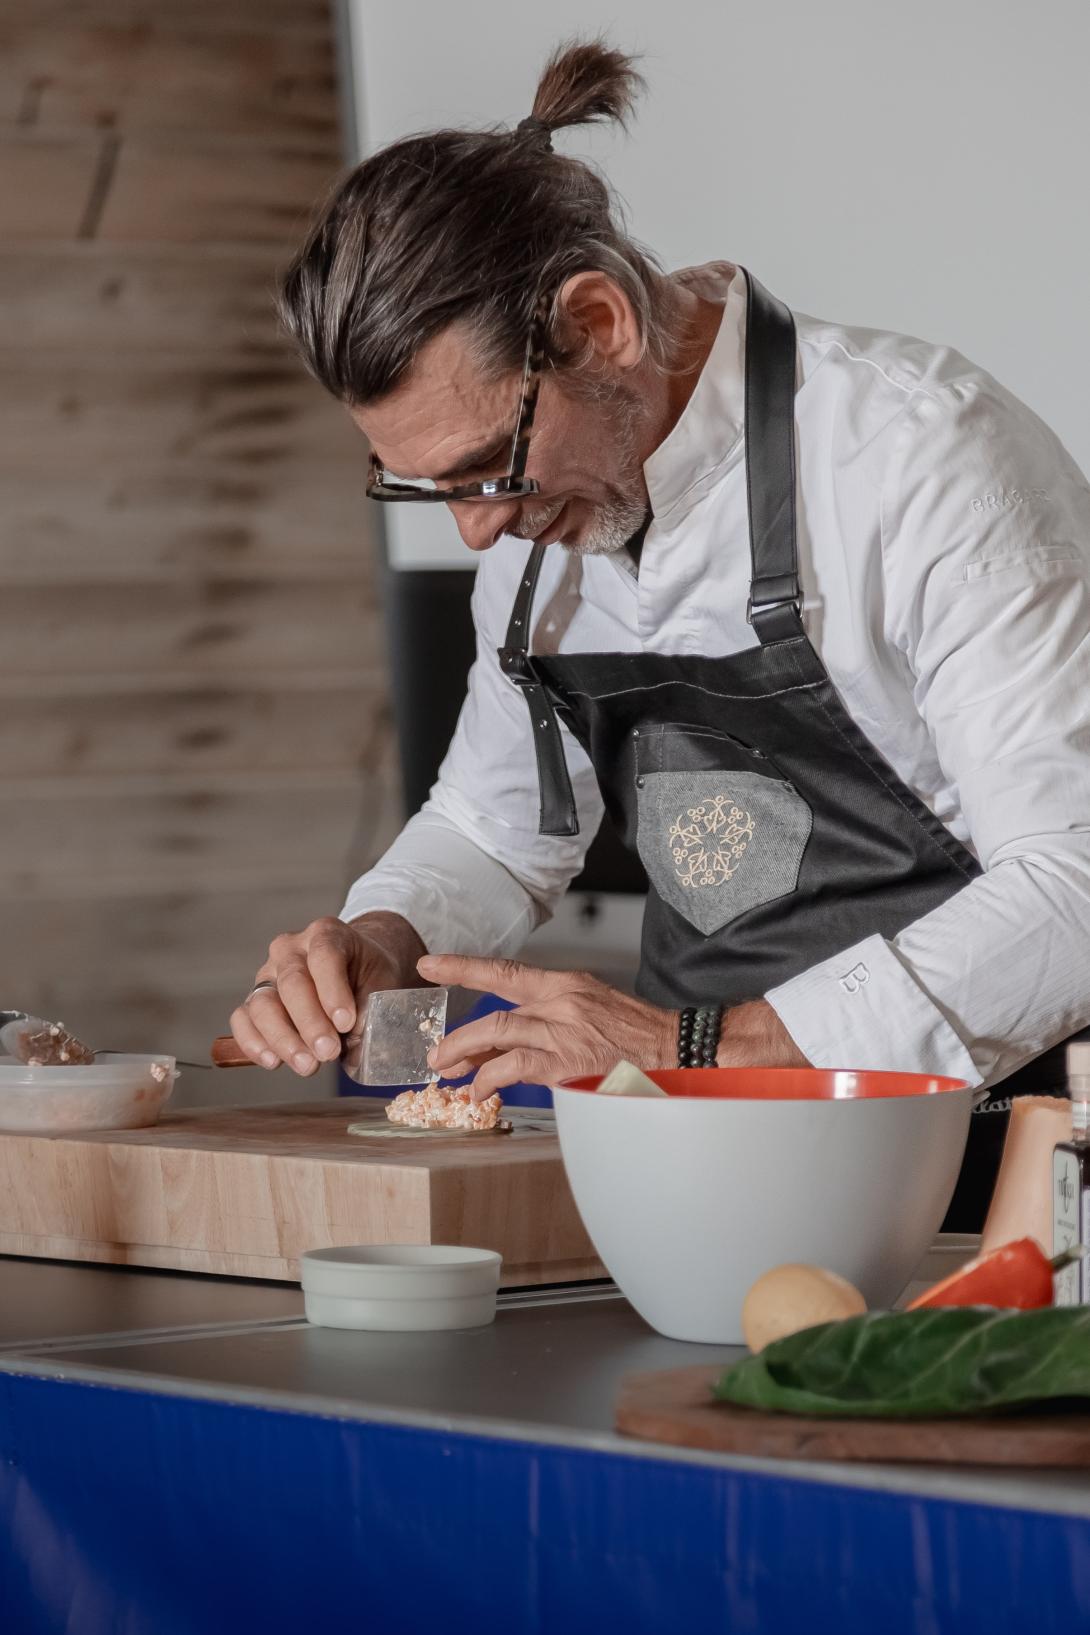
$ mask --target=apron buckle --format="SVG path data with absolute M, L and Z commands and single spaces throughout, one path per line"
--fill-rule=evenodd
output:
M 746 610 L 746 621 L 752 626 L 754 622 L 754 616 L 760 617 L 764 614 L 789 606 L 801 620 L 803 601 L 801 593 L 793 596 L 753 600 L 753 596 L 747 597 Z
M 526 650 L 505 646 L 497 650 L 501 669 L 507 678 L 520 687 L 534 686 L 536 681 L 528 662 L 529 656 Z

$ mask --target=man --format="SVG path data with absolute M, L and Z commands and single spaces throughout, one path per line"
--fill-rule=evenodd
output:
M 251 1059 L 307 1073 L 336 1056 L 368 990 L 427 980 L 494 990 L 518 1006 L 457 1030 L 434 1056 L 448 1076 L 479 1063 L 474 1093 L 608 1068 L 616 1059 L 889 1068 L 947 1073 L 1009 1093 L 1056 1086 L 1058 1042 L 1090 1019 L 1089 487 L 1052 432 L 993 379 L 950 348 L 792 315 L 743 269 L 724 262 L 667 277 L 622 232 L 597 173 L 551 150 L 554 129 L 627 114 L 639 83 L 629 59 L 591 42 L 562 48 L 545 69 L 531 116 L 514 131 L 441 132 L 392 144 L 347 177 L 287 274 L 281 306 L 310 370 L 344 403 L 373 448 L 369 493 L 384 502 L 446 502 L 467 546 L 483 554 L 473 599 L 480 648 L 460 722 L 431 799 L 333 918 L 275 940 L 232 1029 Z M 638 999 L 582 975 L 549 974 L 506 963 L 576 874 L 605 806 L 650 876 Z M 991 1185 L 1004 1119 L 979 1116 L 969 1211 L 978 1218 Z

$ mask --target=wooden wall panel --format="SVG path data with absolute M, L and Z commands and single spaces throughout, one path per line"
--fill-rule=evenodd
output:
M 70 467 L 60 463 L 52 474 L 0 469 L 0 581 L 70 583 L 93 578 L 110 581 L 137 575 L 148 581 L 180 574 L 239 577 L 253 570 L 271 577 L 371 576 L 373 543 L 368 532 L 363 466 L 354 457 L 331 467 L 290 457 L 257 468 L 246 460 L 209 460 L 164 453 L 150 463 L 131 462 L 120 449 L 113 457 Z
M 164 587 L 142 583 L 135 573 L 130 583 L 76 585 L 53 592 L 13 582 L 4 590 L 4 639 L 0 644 L 0 678 L 40 674 L 44 677 L 114 674 L 119 677 L 147 677 L 162 671 L 200 677 L 208 671 L 237 674 L 251 668 L 280 668 L 285 674 L 319 660 L 329 668 L 365 666 L 379 638 L 377 618 L 365 586 L 291 582 L 284 579 L 183 582 Z
M 62 1017 L 101 1047 L 163 1049 L 201 1059 L 264 956 L 271 936 L 338 908 L 351 874 L 385 848 L 400 821 L 374 557 L 363 491 L 365 448 L 342 410 L 308 380 L 275 324 L 271 296 L 276 274 L 341 168 L 330 12 L 323 0 L 5 0 L 0 19 L 0 573 L 5 635 L 0 647 L 0 888 L 5 894 L 0 973 L 4 1001 Z M 184 1079 L 180 1101 L 298 1099 L 332 1084 L 255 1071 Z
M 42 0 L 4 0 L 4 18 L 11 23 L 57 29 L 101 24 L 132 25 L 161 34 L 196 30 L 213 37 L 253 27 L 255 13 L 260 19 L 261 27 L 295 39 L 309 35 L 328 40 L 331 26 L 329 0 L 157 0 Z
M 301 767 L 320 773 L 373 766 L 389 727 L 387 711 L 379 707 L 369 716 L 358 707 L 362 687 L 378 691 L 384 682 L 381 665 L 368 677 L 345 672 L 344 679 L 304 688 L 296 675 L 288 685 L 276 675 L 264 677 L 265 686 L 254 685 L 251 677 L 222 677 L 215 687 L 199 676 L 191 693 L 178 690 L 176 675 L 168 675 L 165 690 L 152 690 L 149 679 L 130 692 L 112 690 L 107 676 L 100 691 L 89 691 L 84 677 L 73 678 L 73 690 L 66 695 L 17 694 L 0 709 L 0 762 L 7 777 L 59 776 L 73 779 L 124 774 L 136 766 L 151 773 L 180 771 L 193 778 L 242 766 L 254 771 L 293 774 Z
M 65 245 L 63 253 L 30 243 L 7 247 L 0 257 L 0 350 L 32 347 L 39 362 L 47 352 L 62 357 L 97 353 L 129 363 L 149 351 L 184 353 L 190 359 L 234 353 L 272 353 L 283 361 L 287 356 L 273 311 L 273 278 L 267 247 L 118 245 L 89 240 Z
M 100 164 L 102 139 L 87 133 L 46 135 L 15 129 L 3 133 L 0 143 L 0 219 L 5 244 L 74 239 L 80 234 Z
M 5 62 L 5 81 L 35 88 L 37 120 L 54 125 L 122 126 L 126 132 L 177 130 L 184 138 L 206 126 L 278 140 L 284 129 L 324 141 L 335 154 L 338 132 L 332 41 L 323 33 L 306 38 L 264 27 L 215 31 L 183 26 L 164 31 L 140 22 L 100 21 L 47 26 L 5 17 L 0 23 L 0 52 Z
M 368 816 L 369 803 L 379 812 L 386 791 L 369 776 L 362 790 L 355 774 L 315 773 L 290 778 L 253 773 L 189 776 L 131 775 L 99 780 L 7 779 L 0 788 L 0 831 L 5 837 L 0 859 L 0 889 L 22 894 L 79 887 L 87 879 L 101 892 L 220 889 L 233 884 L 259 892 L 267 881 L 283 886 L 313 885 L 316 903 L 330 877 L 330 859 L 344 859 L 357 824 Z M 339 903 L 328 902 L 315 912 L 334 911 Z
M 138 137 L 124 142 L 118 155 L 116 173 L 101 216 L 101 237 L 114 241 L 195 243 L 210 240 L 228 244 L 258 242 L 275 247 L 274 266 L 301 238 L 320 198 L 329 190 L 338 168 L 327 153 L 304 142 L 290 146 L 282 139 L 275 147 L 259 140 L 195 138 L 191 145 L 180 146 L 173 138 Z
M 18 355 L 5 359 L 6 399 L 0 406 L 0 471 L 12 469 L 49 476 L 59 448 L 77 455 L 86 468 L 117 457 L 144 469 L 154 460 L 188 459 L 256 471 L 288 459 L 316 467 L 316 482 L 331 479 L 333 466 L 350 475 L 354 465 L 363 477 L 366 444 L 347 416 L 283 351 L 269 359 L 226 360 L 222 355 L 195 358 L 181 351 L 105 358 L 71 351 L 56 360 Z

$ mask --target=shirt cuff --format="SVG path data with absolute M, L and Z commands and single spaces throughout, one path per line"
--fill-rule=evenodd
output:
M 917 1072 L 960 1078 L 975 1088 L 983 1079 L 962 1039 L 885 939 L 875 934 L 764 994 L 797 1045 L 814 1067 Z
M 531 898 L 521 890 L 516 901 L 489 902 L 485 888 L 490 880 L 436 879 L 433 872 L 405 867 L 396 871 L 380 868 L 360 878 L 352 887 L 338 917 L 346 923 L 368 912 L 381 911 L 397 914 L 413 927 L 429 953 L 453 953 L 474 956 L 511 957 L 519 951 L 539 921 Z
M 442 951 L 445 938 L 444 916 L 433 901 L 425 900 L 408 888 L 400 888 L 387 880 L 370 882 L 365 875 L 352 888 L 337 917 L 347 923 L 369 912 L 388 912 L 404 918 L 419 935 L 429 953 Z

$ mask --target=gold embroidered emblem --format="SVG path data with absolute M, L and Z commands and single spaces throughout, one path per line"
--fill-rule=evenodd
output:
M 725 884 L 736 871 L 754 832 L 753 818 L 735 803 L 729 795 L 723 794 L 681 813 L 670 827 L 669 838 L 677 878 L 683 887 L 696 888 Z

